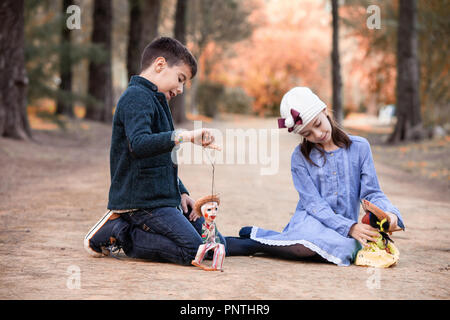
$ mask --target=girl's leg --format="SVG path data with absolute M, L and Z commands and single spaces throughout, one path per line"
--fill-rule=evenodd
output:
M 313 257 L 317 253 L 300 244 L 291 245 L 287 246 L 279 246 L 263 244 L 254 240 L 248 238 L 232 237 L 226 237 L 227 245 L 227 255 L 232 256 L 245 256 L 252 255 L 258 253 L 264 253 L 284 258 L 291 259 Z
M 254 253 L 260 252 L 261 248 L 260 243 L 253 240 L 247 238 L 233 237 L 225 237 L 227 246 L 226 247 L 226 256 L 246 256 L 256 254 Z
M 276 256 L 287 259 L 308 258 L 312 257 L 317 255 L 317 253 L 301 244 L 297 244 L 286 246 L 275 246 L 267 245 L 263 244 L 264 248 L 263 247 L 263 252 Z

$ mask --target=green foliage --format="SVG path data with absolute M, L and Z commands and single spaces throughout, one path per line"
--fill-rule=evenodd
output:
M 248 96 L 242 88 L 238 87 L 227 87 L 223 93 L 222 97 L 221 106 L 224 111 L 230 113 L 248 114 L 250 113 L 253 100 L 250 96 Z
M 218 105 L 220 104 L 224 91 L 224 87 L 221 83 L 207 81 L 199 83 L 197 94 L 198 108 L 200 113 L 209 117 L 214 117 L 218 110 Z
M 216 62 L 221 60 L 228 47 L 232 44 L 247 38 L 251 35 L 254 27 L 248 20 L 251 10 L 250 5 L 251 1 L 246 2 L 235 0 L 190 0 L 188 8 L 187 32 L 189 40 L 194 44 L 193 51 L 194 55 L 200 59 L 205 49 L 209 43 L 215 43 L 219 49 L 214 52 L 214 55 L 208 57 L 200 62 L 200 66 L 207 78 L 210 74 L 212 67 Z
M 248 114 L 251 112 L 251 108 L 253 101 L 251 97 L 247 95 L 243 89 L 239 87 L 226 87 L 220 83 L 209 81 L 200 83 L 197 93 L 198 101 L 198 108 L 200 113 L 209 117 L 214 117 L 219 110 L 229 113 Z
M 189 7 L 188 33 L 193 39 L 197 46 L 197 51 L 202 51 L 208 42 L 213 41 L 217 43 L 224 44 L 236 42 L 249 37 L 252 31 L 252 26 L 247 19 L 251 12 L 249 7 L 244 6 L 243 1 L 233 0 L 192 0 Z
M 102 62 L 107 56 L 105 51 L 97 45 L 76 43 L 72 40 L 71 44 L 61 40 L 61 31 L 66 22 L 66 16 L 62 14 L 61 3 L 48 0 L 27 0 L 25 3 L 25 54 L 27 73 L 29 81 L 27 96 L 29 102 L 32 103 L 38 99 L 45 97 L 55 99 L 61 98 L 66 100 L 83 102 L 92 101 L 93 98 L 83 94 L 78 94 L 74 92 L 63 91 L 58 89 L 60 66 L 60 56 L 61 52 L 67 54 L 73 66 L 85 59 L 89 59 L 95 62 Z
M 450 122 L 450 115 L 448 111 L 450 98 L 450 86 L 448 74 L 450 67 L 448 54 L 450 50 L 449 42 L 450 40 L 450 1 L 446 0 L 429 0 L 418 2 L 419 42 L 419 52 L 421 79 L 421 102 L 424 113 L 424 120 L 425 124 L 444 124 Z

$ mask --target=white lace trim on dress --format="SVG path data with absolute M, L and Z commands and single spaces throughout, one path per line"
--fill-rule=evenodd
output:
M 348 264 L 344 264 L 341 259 L 330 254 L 320 248 L 314 244 L 306 240 L 275 240 L 260 238 L 256 237 L 256 234 L 259 228 L 253 226 L 250 236 L 251 239 L 259 242 L 265 244 L 279 246 L 286 246 L 290 245 L 299 244 L 303 245 L 309 249 L 314 251 L 327 260 L 339 266 L 348 266 Z

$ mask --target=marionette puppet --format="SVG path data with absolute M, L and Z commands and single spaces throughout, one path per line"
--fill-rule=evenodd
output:
M 400 253 L 398 249 L 394 246 L 393 241 L 388 234 L 392 235 L 392 232 L 403 230 L 404 229 L 398 228 L 389 233 L 390 221 L 388 214 L 370 202 L 364 199 L 362 203 L 363 208 L 366 213 L 361 222 L 371 226 L 379 230 L 379 236 L 376 242 L 369 241 L 369 246 L 358 251 L 355 261 L 355 265 L 382 268 L 387 268 L 394 265 L 398 262 Z
M 206 271 L 222 271 L 224 258 L 225 258 L 225 248 L 224 244 L 220 243 L 220 239 L 217 234 L 217 228 L 215 223 L 215 219 L 219 209 L 220 201 L 219 197 L 216 195 L 211 195 L 200 198 L 194 203 L 194 209 L 196 212 L 204 217 L 205 221 L 202 226 L 202 232 L 201 236 L 204 243 L 199 246 L 195 259 L 192 264 Z M 211 267 L 202 264 L 205 254 L 210 250 L 214 250 L 213 259 Z

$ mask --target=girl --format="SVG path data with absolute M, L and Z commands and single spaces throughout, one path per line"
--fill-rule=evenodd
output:
M 240 237 L 226 237 L 228 255 L 252 255 L 259 252 L 290 258 L 303 258 L 316 256 L 341 266 L 349 266 L 362 245 L 366 246 L 368 241 L 374 241 L 378 234 L 376 229 L 366 224 L 358 223 L 360 201 L 365 198 L 389 214 L 391 222 L 389 232 L 404 227 L 399 210 L 393 206 L 381 190 L 378 182 L 368 141 L 362 137 L 350 136 L 340 129 L 328 115 L 326 105 L 307 87 L 295 87 L 285 94 L 281 102 L 280 111 L 282 117 L 279 121 L 279 127 L 287 127 L 288 131 L 303 137 L 303 142 L 295 148 L 291 158 L 291 169 L 294 185 L 299 193 L 299 201 L 294 215 L 281 233 L 256 227 L 243 227 L 239 233 Z

